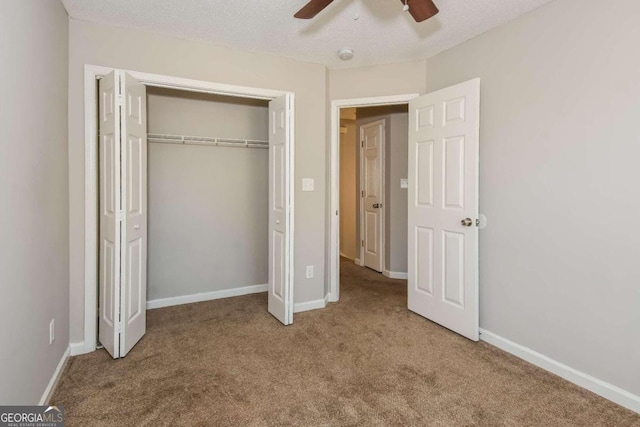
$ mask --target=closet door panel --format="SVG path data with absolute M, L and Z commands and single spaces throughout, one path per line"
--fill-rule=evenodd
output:
M 124 218 L 122 235 L 121 268 L 122 285 L 121 300 L 122 332 L 120 338 L 120 357 L 124 357 L 142 337 L 146 331 L 147 252 L 148 217 L 147 200 L 147 144 L 146 87 L 125 72 L 122 77 L 123 104 L 121 111 L 122 119 L 121 157 L 123 172 L 122 194 Z
M 289 100 L 285 95 L 270 102 L 269 107 L 270 126 L 269 133 L 269 272 L 268 295 L 268 311 L 286 326 L 293 322 L 293 300 L 290 267 L 290 205 L 291 197 L 289 189 L 290 139 L 290 115 Z
M 99 163 L 99 210 L 100 214 L 99 247 L 99 273 L 98 277 L 99 287 L 99 341 L 113 358 L 119 357 L 119 333 L 120 269 L 121 225 L 119 214 L 121 207 L 120 187 L 121 183 L 120 168 L 120 117 L 118 103 L 118 76 L 115 71 L 103 77 L 99 82 L 99 145 L 98 149 Z

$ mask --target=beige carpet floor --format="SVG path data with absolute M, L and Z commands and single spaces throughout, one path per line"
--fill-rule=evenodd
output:
M 296 314 L 293 326 L 284 327 L 268 314 L 266 293 L 148 311 L 147 334 L 125 359 L 113 361 L 104 350 L 71 359 L 50 402 L 65 407 L 68 426 L 391 426 L 640 426 L 640 416 L 482 342 L 471 342 L 406 310 L 406 284 L 343 261 L 341 300 L 325 309 Z

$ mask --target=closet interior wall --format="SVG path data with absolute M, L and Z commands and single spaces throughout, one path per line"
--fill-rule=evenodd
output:
M 159 143 L 149 142 L 148 161 L 149 242 L 148 251 L 148 301 L 265 284 L 268 279 L 268 150 L 263 148 L 229 147 Z M 241 139 L 268 140 L 268 101 L 189 92 L 160 88 L 148 87 L 148 133 Z

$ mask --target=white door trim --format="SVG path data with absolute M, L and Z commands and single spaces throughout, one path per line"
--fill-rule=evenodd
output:
M 97 263 L 98 239 L 98 216 L 97 135 L 97 79 L 117 68 L 85 64 L 84 69 L 84 113 L 85 135 L 85 187 L 84 244 L 84 340 L 82 353 L 87 353 L 95 350 L 97 342 L 97 317 L 96 312 L 98 267 Z M 291 195 L 290 202 L 290 232 L 289 271 L 290 277 L 294 277 L 294 197 L 295 183 L 294 176 L 295 94 L 292 92 L 232 85 L 127 70 L 123 70 L 148 86 L 171 88 L 189 91 L 258 99 L 270 100 L 285 95 L 289 98 L 291 107 L 290 148 L 289 182 Z M 293 280 L 290 291 L 293 296 Z
M 381 257 L 381 271 L 386 270 L 386 264 L 385 260 L 386 254 L 385 248 L 386 242 L 385 212 L 386 206 L 385 191 L 386 193 L 386 170 L 385 166 L 386 148 L 387 143 L 385 133 L 386 135 L 387 119 L 380 119 L 361 124 L 358 130 L 359 170 L 359 186 L 358 190 L 359 202 L 359 225 L 361 245 L 359 247 L 359 259 L 362 260 L 362 265 L 365 265 L 365 249 L 361 242 L 364 240 L 365 222 L 365 213 L 364 199 L 362 195 L 365 188 L 364 166 L 363 168 L 364 156 L 364 148 L 362 144 L 363 136 L 363 127 L 378 125 L 383 125 L 383 134 L 381 137 L 381 145 L 379 162 L 381 163 L 379 180 L 383 183 L 380 187 L 380 202 L 383 206 L 380 210 L 380 232 L 379 245 Z
M 339 300 L 339 262 L 340 258 L 339 249 L 339 204 L 340 200 L 339 187 L 339 172 L 340 160 L 339 156 L 340 140 L 340 108 L 379 106 L 405 104 L 420 95 L 417 93 L 360 98 L 333 100 L 331 104 L 331 125 L 330 160 L 330 201 L 328 214 L 330 218 L 329 224 L 328 267 L 327 277 L 329 281 L 329 301 L 334 302 Z

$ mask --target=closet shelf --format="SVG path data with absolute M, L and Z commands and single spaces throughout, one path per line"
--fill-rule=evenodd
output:
M 181 144 L 188 145 L 197 145 L 218 146 L 231 147 L 254 148 L 258 148 L 269 149 L 269 141 L 244 139 L 220 138 L 197 136 L 176 135 L 147 133 L 147 139 L 149 143 Z

